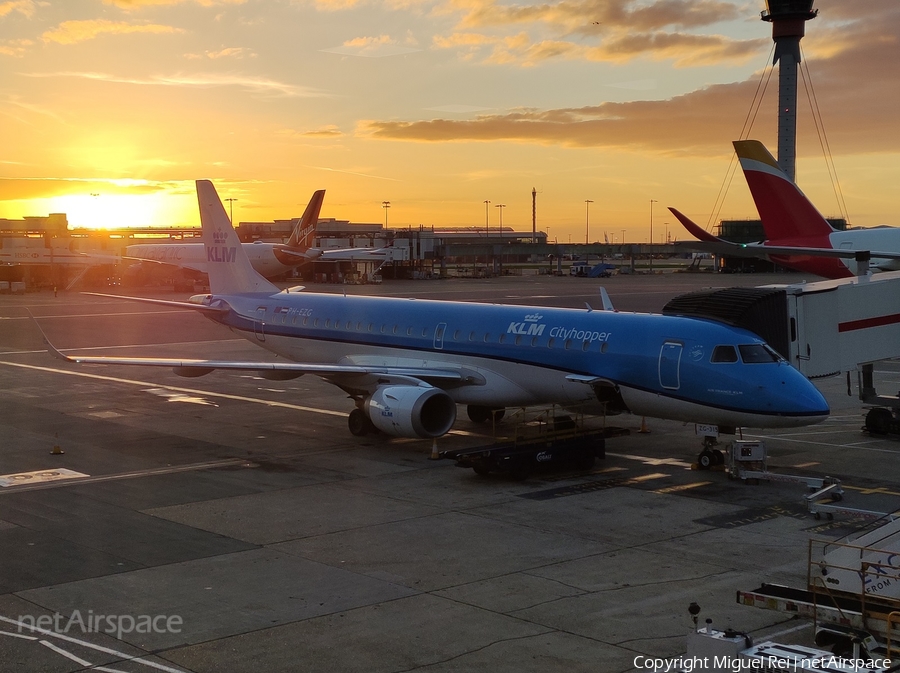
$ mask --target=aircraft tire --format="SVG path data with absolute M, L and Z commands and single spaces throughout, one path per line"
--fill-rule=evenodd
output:
M 866 416 L 866 428 L 870 434 L 885 435 L 889 434 L 893 418 L 891 413 L 888 409 L 881 407 L 877 407 L 870 410 Z
M 348 417 L 348 426 L 352 435 L 360 437 L 368 434 L 372 428 L 371 422 L 365 413 L 365 412 L 357 408 L 351 411 Z
M 715 463 L 715 457 L 713 453 L 709 449 L 705 449 L 701 451 L 698 457 L 698 463 L 699 469 L 704 470 L 709 470 Z

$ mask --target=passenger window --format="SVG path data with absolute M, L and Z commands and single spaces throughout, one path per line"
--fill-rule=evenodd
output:
M 407 335 L 410 336 L 411 336 L 412 332 L 412 328 L 410 325 L 407 330 Z
M 469 336 L 469 341 L 474 341 L 475 339 L 475 333 L 476 332 L 472 331 Z
M 505 342 L 505 334 L 501 334 L 499 337 L 498 342 L 502 344 Z
M 601 346 L 600 351 L 602 353 L 606 353 L 608 349 L 608 342 L 603 342 Z
M 548 341 L 547 347 L 549 348 L 553 348 L 554 343 L 554 339 L 551 337 Z
M 329 328 L 330 326 L 330 319 L 326 319 L 324 325 L 325 328 Z
M 486 343 L 488 342 L 490 338 L 490 334 L 489 333 L 485 333 L 484 338 L 484 342 Z
M 517 346 L 521 344 L 521 335 L 517 335 L 515 339 L 515 345 L 517 345 Z
M 531 341 L 531 345 L 532 347 L 536 347 L 538 343 L 538 338 L 537 336 L 533 336 Z
M 590 346 L 591 341 L 584 341 L 583 343 L 582 350 L 584 351 L 588 351 Z
M 734 347 L 730 345 L 719 345 L 714 348 L 710 361 L 713 363 L 731 363 L 738 362 L 738 357 Z
M 454 341 L 458 341 L 460 335 L 460 331 L 459 330 L 455 330 L 453 335 L 453 339 Z
M 753 344 L 751 345 L 739 345 L 739 349 L 742 361 L 749 364 L 758 363 L 765 363 L 778 362 L 781 358 L 774 351 L 762 344 Z
M 564 344 L 564 346 L 565 350 L 569 350 L 571 345 L 571 340 L 569 339 L 567 339 Z

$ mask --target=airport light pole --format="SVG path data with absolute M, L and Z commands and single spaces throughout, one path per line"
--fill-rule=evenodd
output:
M 653 204 L 657 202 L 656 200 L 652 199 L 650 201 L 650 237 L 649 244 L 650 242 L 649 261 L 649 269 L 652 273 L 652 262 L 653 258 L 652 254 L 653 236 Z
M 506 204 L 498 204 L 494 205 L 499 209 L 499 235 L 500 243 L 501 247 L 499 253 L 499 261 L 500 275 L 502 275 L 502 254 L 503 256 L 502 241 L 503 232 L 502 225 L 502 216 L 503 210 L 506 206 Z
M 586 198 L 585 202 L 586 206 L 586 233 L 585 244 L 588 245 L 589 243 L 589 204 L 594 202 L 591 200 Z
M 385 229 L 387 229 L 388 223 L 388 210 L 390 207 L 390 202 L 388 201 L 383 201 L 382 206 L 384 210 L 384 215 L 385 221 L 384 225 Z
M 484 200 L 485 208 L 485 214 L 486 218 L 485 223 L 485 234 L 487 238 L 489 231 L 489 206 L 491 202 L 490 200 Z
M 239 199 L 235 198 L 226 198 L 225 201 L 229 202 L 230 213 L 229 216 L 230 220 L 233 226 L 233 202 L 237 201 Z

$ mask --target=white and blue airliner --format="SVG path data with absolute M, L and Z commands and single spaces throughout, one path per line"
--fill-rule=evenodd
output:
M 312 293 L 300 289 L 280 290 L 253 270 L 211 181 L 196 181 L 211 293 L 183 302 L 135 298 L 129 299 L 196 310 L 281 358 L 272 362 L 68 356 L 49 346 L 54 354 L 71 362 L 165 366 L 184 376 L 202 376 L 217 369 L 252 370 L 267 378 L 281 380 L 313 373 L 347 392 L 356 403 L 348 418 L 351 432 L 359 436 L 374 428 L 395 437 L 436 438 L 448 432 L 456 421 L 457 405 L 467 405 L 469 418 L 477 422 L 504 408 L 554 404 L 601 413 L 629 412 L 636 415 L 731 427 L 782 428 L 814 424 L 828 417 L 829 407 L 815 386 L 754 333 L 706 319 L 605 311 Z

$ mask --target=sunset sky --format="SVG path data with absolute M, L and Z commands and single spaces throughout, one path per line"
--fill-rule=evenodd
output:
M 362 222 L 384 222 L 383 201 L 390 201 L 390 226 L 484 225 L 486 198 L 492 227 L 503 203 L 503 225 L 531 230 L 531 188 L 538 190 L 538 227 L 561 241 L 585 239 L 585 200 L 590 198 L 590 238 L 647 241 L 652 204 L 655 237 L 687 237 L 664 207 L 674 206 L 706 225 L 733 160 L 731 141 L 739 138 L 771 56 L 771 25 L 760 20 L 761 0 L 273 0 L 0 0 L 0 218 L 66 212 L 71 226 L 198 225 L 194 179 L 213 179 L 222 198 L 233 198 L 235 222 L 298 217 L 314 189 L 327 189 L 322 215 Z M 808 24 L 802 48 L 812 81 L 801 80 L 797 182 L 827 216 L 841 214 L 805 91 L 812 84 L 851 221 L 856 226 L 900 223 L 900 2 L 892 0 L 816 0 L 820 15 Z M 777 72 L 748 135 L 776 150 Z M 756 216 L 745 182 L 739 172 L 728 187 L 720 218 Z

